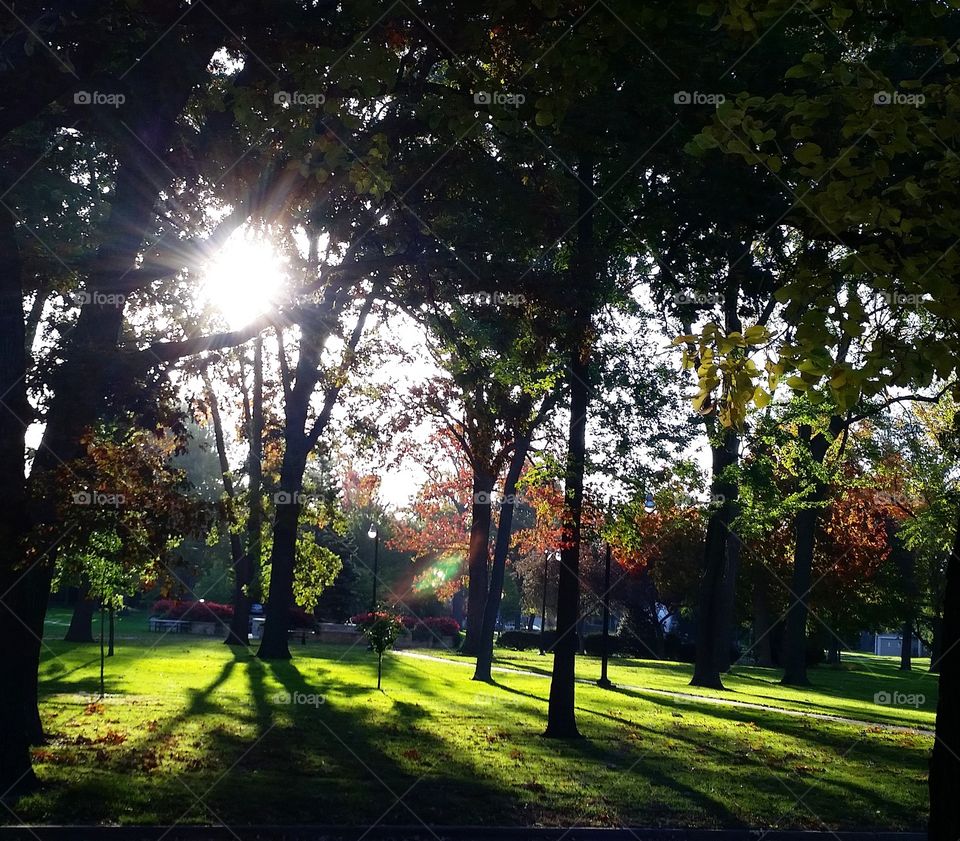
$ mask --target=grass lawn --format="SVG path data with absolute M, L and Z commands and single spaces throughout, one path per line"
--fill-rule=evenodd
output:
M 97 703 L 98 647 L 62 644 L 63 616 L 54 610 L 50 618 L 40 694 L 50 743 L 36 750 L 37 769 L 45 787 L 16 804 L 17 817 L 26 822 L 249 823 L 419 824 L 650 825 L 921 829 L 925 816 L 927 758 L 933 740 L 927 735 L 805 719 L 770 710 L 737 709 L 624 689 L 609 691 L 583 684 L 577 689 L 581 740 L 563 743 L 542 738 L 549 682 L 540 677 L 497 672 L 496 685 L 474 684 L 468 667 L 389 654 L 384 667 L 384 693 L 375 691 L 376 658 L 359 647 L 295 646 L 292 663 L 265 663 L 206 638 L 146 633 L 143 615 L 128 615 L 118 626 L 118 655 L 107 664 L 107 697 Z M 930 724 L 935 683 L 923 674 L 901 676 L 890 661 L 871 658 L 861 671 L 815 670 L 816 689 L 806 693 L 782 689 L 765 670 L 737 670 L 728 695 L 786 708 L 802 707 L 883 723 Z M 610 677 L 624 685 L 686 691 L 687 666 L 617 660 Z M 918 710 L 879 707 L 872 694 L 882 690 L 927 693 L 927 706 Z M 499 664 L 525 669 L 549 667 L 549 658 L 501 651 Z M 580 666 L 584 677 L 596 676 L 597 662 L 585 657 Z
M 808 670 L 812 686 L 803 688 L 780 686 L 782 673 L 776 669 L 736 666 L 723 679 L 727 692 L 721 692 L 689 686 L 693 668 L 686 664 L 637 659 L 615 658 L 610 660 L 608 674 L 612 682 L 653 698 L 664 691 L 698 695 L 892 725 L 933 730 L 935 725 L 938 676 L 929 673 L 929 658 L 916 658 L 913 672 L 900 672 L 899 658 L 844 653 L 840 667 L 822 666 Z M 550 675 L 552 656 L 540 656 L 538 652 L 496 649 L 496 666 Z M 600 677 L 600 657 L 578 657 L 578 677 L 593 681 Z M 437 650 L 429 653 L 433 656 L 442 656 L 472 664 L 471 659 Z M 888 693 L 892 702 L 896 696 L 900 703 L 876 703 L 878 693 Z

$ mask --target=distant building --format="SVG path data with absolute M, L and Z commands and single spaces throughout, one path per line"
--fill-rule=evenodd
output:
M 861 636 L 859 650 L 865 652 L 883 656 L 897 656 L 901 655 L 902 634 L 892 632 L 872 633 L 864 632 Z M 917 657 L 929 656 L 930 652 L 920 640 L 914 636 L 912 642 L 912 656 Z

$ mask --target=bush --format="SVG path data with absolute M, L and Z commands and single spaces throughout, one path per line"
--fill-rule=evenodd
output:
M 231 620 L 234 611 L 232 606 L 208 601 L 186 601 L 167 599 L 161 599 L 153 604 L 151 611 L 158 618 L 183 620 L 198 622 L 222 622 Z
M 609 634 L 609 655 L 614 656 L 635 655 L 637 647 L 641 647 L 637 641 L 622 637 L 616 634 Z M 603 652 L 603 636 L 602 632 L 587 634 L 583 640 L 583 648 L 587 655 L 601 656 Z M 648 651 L 646 656 L 651 656 Z
M 541 633 L 536 631 L 522 631 L 513 630 L 502 632 L 499 636 L 497 643 L 499 647 L 521 650 L 539 649 L 541 644 Z M 551 649 L 556 639 L 556 631 L 546 631 L 543 636 L 544 645 L 546 650 Z
M 421 623 L 438 636 L 456 636 L 460 630 L 460 626 L 458 622 L 451 617 L 428 617 Z
M 402 615 L 400 620 L 404 628 L 411 632 L 414 640 L 420 642 L 428 641 L 436 637 L 456 637 L 461 629 L 459 623 L 451 617 L 428 617 L 421 619 L 411 615 Z M 362 614 L 351 619 L 355 624 L 361 624 L 360 619 L 365 620 L 370 614 Z

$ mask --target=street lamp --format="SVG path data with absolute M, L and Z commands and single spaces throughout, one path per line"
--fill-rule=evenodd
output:
M 376 523 L 371 523 L 367 533 L 368 538 L 374 540 L 374 558 L 373 581 L 370 612 L 372 613 L 376 610 L 378 577 L 379 532 Z
M 607 539 L 605 553 L 605 568 L 603 602 L 602 660 L 601 669 L 601 675 L 597 683 L 601 688 L 611 688 L 612 684 L 608 677 L 609 637 L 609 614 L 610 580 L 612 551 L 610 541 Z
M 548 566 L 553 550 L 546 550 L 545 555 L 543 582 L 540 640 L 540 648 L 539 655 L 545 656 L 545 644 L 544 637 L 546 621 L 547 582 L 548 576 Z M 559 550 L 557 553 L 559 557 Z
M 644 503 L 644 509 L 647 514 L 653 513 L 656 507 L 652 491 L 647 491 Z

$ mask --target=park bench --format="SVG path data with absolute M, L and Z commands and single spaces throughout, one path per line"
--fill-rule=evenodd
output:
M 174 633 L 189 633 L 191 623 L 189 620 L 171 619 L 165 619 L 154 617 L 149 618 L 149 630 L 157 632 L 162 631 Z

